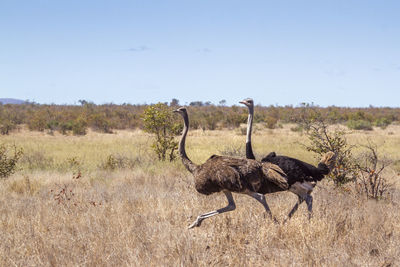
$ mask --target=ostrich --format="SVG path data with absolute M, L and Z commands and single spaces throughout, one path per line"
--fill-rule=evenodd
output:
M 312 206 L 313 198 L 311 194 L 316 183 L 329 173 L 332 168 L 336 157 L 333 152 L 327 152 L 322 158 L 317 167 L 297 159 L 285 156 L 277 156 L 275 152 L 272 152 L 261 160 L 262 164 L 269 163 L 278 165 L 288 177 L 289 188 L 287 189 L 298 196 L 298 200 L 288 215 L 290 219 L 297 210 L 299 205 L 304 201 L 306 202 L 309 213 L 309 218 L 311 217 L 312 211 Z M 251 135 L 254 111 L 254 103 L 252 99 L 248 98 L 238 102 L 247 106 L 249 113 L 247 126 L 246 145 L 246 159 L 255 159 L 252 149 L 251 140 Z M 279 191 L 285 191 L 284 189 Z
M 200 165 L 194 164 L 188 157 L 185 150 L 185 141 L 189 126 L 189 120 L 186 108 L 181 107 L 174 111 L 178 113 L 183 117 L 184 123 L 183 131 L 179 145 L 179 154 L 186 169 L 194 175 L 195 189 L 200 193 L 206 195 L 222 191 L 225 195 L 228 201 L 228 205 L 226 207 L 199 215 L 195 221 L 189 227 L 189 229 L 200 225 L 204 219 L 223 213 L 235 210 L 236 206 L 231 192 L 246 194 L 255 199 L 262 204 L 269 215 L 272 218 L 271 212 L 265 199 L 264 194 L 257 192 L 271 188 L 279 188 L 285 191 L 288 187 L 287 178 L 271 169 L 266 164 L 265 166 L 254 160 L 236 158 L 223 156 L 213 155 L 204 163 Z

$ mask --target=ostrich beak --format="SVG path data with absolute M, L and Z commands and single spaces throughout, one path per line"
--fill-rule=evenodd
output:
M 178 113 L 180 111 L 176 110 L 173 110 L 174 113 Z
M 239 103 L 246 105 L 246 102 L 244 101 L 239 101 Z

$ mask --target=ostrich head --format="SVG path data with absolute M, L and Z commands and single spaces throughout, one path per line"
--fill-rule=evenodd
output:
M 253 99 L 249 98 L 247 98 L 239 102 L 240 103 L 245 105 L 250 109 L 251 109 L 255 106 L 254 105 Z
M 187 114 L 187 111 L 185 107 L 181 107 L 173 111 L 174 112 L 178 113 L 182 115 Z

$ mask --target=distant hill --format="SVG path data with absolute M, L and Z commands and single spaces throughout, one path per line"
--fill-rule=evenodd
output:
M 22 104 L 26 103 L 26 101 L 17 99 L 9 98 L 0 98 L 0 103 L 5 104 Z

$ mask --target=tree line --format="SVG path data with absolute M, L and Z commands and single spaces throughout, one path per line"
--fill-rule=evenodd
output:
M 103 104 L 99 105 L 83 100 L 79 100 L 80 105 L 64 105 L 28 103 L 16 105 L 12 104 L 0 105 L 0 134 L 8 134 L 22 125 L 26 125 L 31 131 L 47 131 L 51 133 L 57 131 L 63 134 L 84 135 L 88 128 L 105 133 L 111 133 L 115 129 L 144 129 L 143 116 L 145 109 L 152 105 L 110 104 Z M 400 108 L 380 107 L 356 108 L 329 106 L 331 107 L 321 107 L 311 104 L 304 103 L 297 106 L 256 106 L 254 122 L 263 124 L 269 128 L 274 128 L 284 123 L 297 123 L 302 117 L 305 109 L 312 108 L 316 110 L 328 119 L 329 123 L 342 123 L 353 129 L 371 130 L 372 126 L 385 127 L 392 123 L 400 121 Z M 222 100 L 216 105 L 210 102 L 194 101 L 189 103 L 191 118 L 191 127 L 195 129 L 213 130 L 225 128 L 232 129 L 237 128 L 241 123 L 245 123 L 247 118 L 247 110 L 240 106 L 225 106 L 226 101 Z M 179 106 L 179 100 L 173 99 L 168 103 L 160 103 L 166 107 L 172 109 Z

